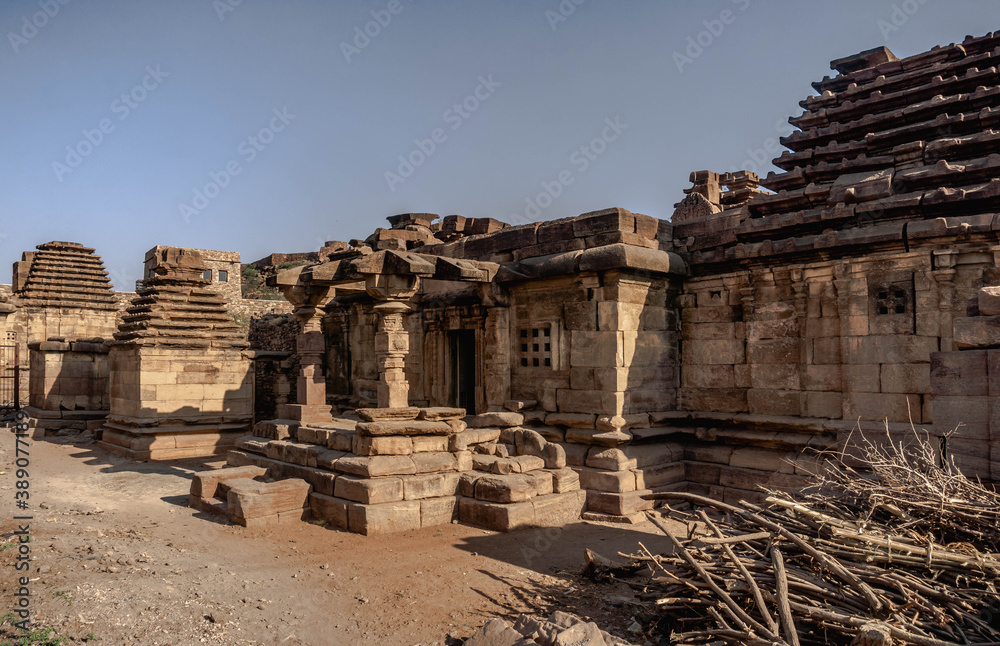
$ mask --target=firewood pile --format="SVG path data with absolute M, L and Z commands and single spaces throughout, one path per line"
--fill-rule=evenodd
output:
M 652 580 L 641 588 L 640 597 L 669 625 L 671 644 L 803 645 L 822 644 L 942 646 L 946 644 L 1000 645 L 1000 494 L 962 476 L 952 463 L 941 459 L 928 440 L 916 437 L 908 445 L 862 441 L 856 445 L 868 467 L 863 472 L 848 466 L 842 456 L 835 456 L 810 487 L 791 493 L 770 492 L 765 508 L 743 502 L 735 506 L 690 493 L 661 493 L 651 496 L 672 505 L 649 515 L 674 546 L 671 555 L 655 555 L 646 550 L 632 558 L 645 561 L 653 570 Z M 688 524 L 687 537 L 672 537 L 659 513 Z

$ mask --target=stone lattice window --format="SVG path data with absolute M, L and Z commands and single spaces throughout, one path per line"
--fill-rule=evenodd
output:
M 907 314 L 912 312 L 912 302 L 909 283 L 899 282 L 876 288 L 873 293 L 874 301 L 874 312 L 876 316 L 895 315 Z
M 518 341 L 518 353 L 520 365 L 524 367 L 553 367 L 553 353 L 554 341 L 551 325 L 542 327 L 520 328 Z

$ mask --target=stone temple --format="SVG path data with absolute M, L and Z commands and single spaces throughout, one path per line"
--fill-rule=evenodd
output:
M 337 528 L 368 534 L 460 522 L 501 530 L 590 519 L 630 522 L 652 504 L 643 495 L 668 489 L 693 491 L 725 500 L 760 499 L 760 485 L 781 489 L 801 485 L 827 451 L 845 448 L 852 434 L 897 443 L 924 431 L 966 475 L 1000 482 L 1000 116 L 1000 34 L 989 34 L 900 59 L 883 46 L 831 62 L 836 74 L 815 83 L 775 164 L 779 173 L 697 171 L 667 219 L 611 208 L 562 219 L 514 226 L 492 219 L 410 213 L 395 216 L 366 239 L 335 244 L 268 279 L 293 306 L 283 348 L 242 343 L 202 274 L 203 258 L 168 248 L 111 341 L 110 408 L 101 440 L 140 460 L 225 453 L 229 467 L 196 475 L 190 504 L 246 525 L 316 517 Z M 257 402 L 266 397 L 274 404 L 260 417 Z

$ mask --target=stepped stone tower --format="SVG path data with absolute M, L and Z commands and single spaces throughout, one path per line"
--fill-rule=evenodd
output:
M 224 452 L 233 446 L 236 438 L 247 432 L 251 418 L 252 389 L 249 358 L 243 354 L 248 345 L 226 309 L 226 300 L 208 287 L 209 281 L 203 278 L 204 264 L 202 256 L 194 250 L 160 247 L 152 269 L 153 274 L 128 309 L 113 342 L 111 352 L 111 409 L 101 443 L 105 448 L 134 459 L 169 459 L 209 455 Z
M 37 246 L 37 252 L 23 252 L 21 261 L 13 263 L 13 293 L 24 312 L 25 342 L 45 341 L 52 337 L 79 339 L 111 336 L 114 331 L 117 306 L 110 281 L 101 259 L 93 249 L 74 242 L 52 241 Z

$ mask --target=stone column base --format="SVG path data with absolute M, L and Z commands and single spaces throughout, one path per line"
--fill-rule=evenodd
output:
M 278 412 L 280 418 L 297 421 L 303 424 L 316 423 L 331 423 L 333 419 L 330 406 L 324 404 L 320 405 L 294 404 L 283 404 Z

